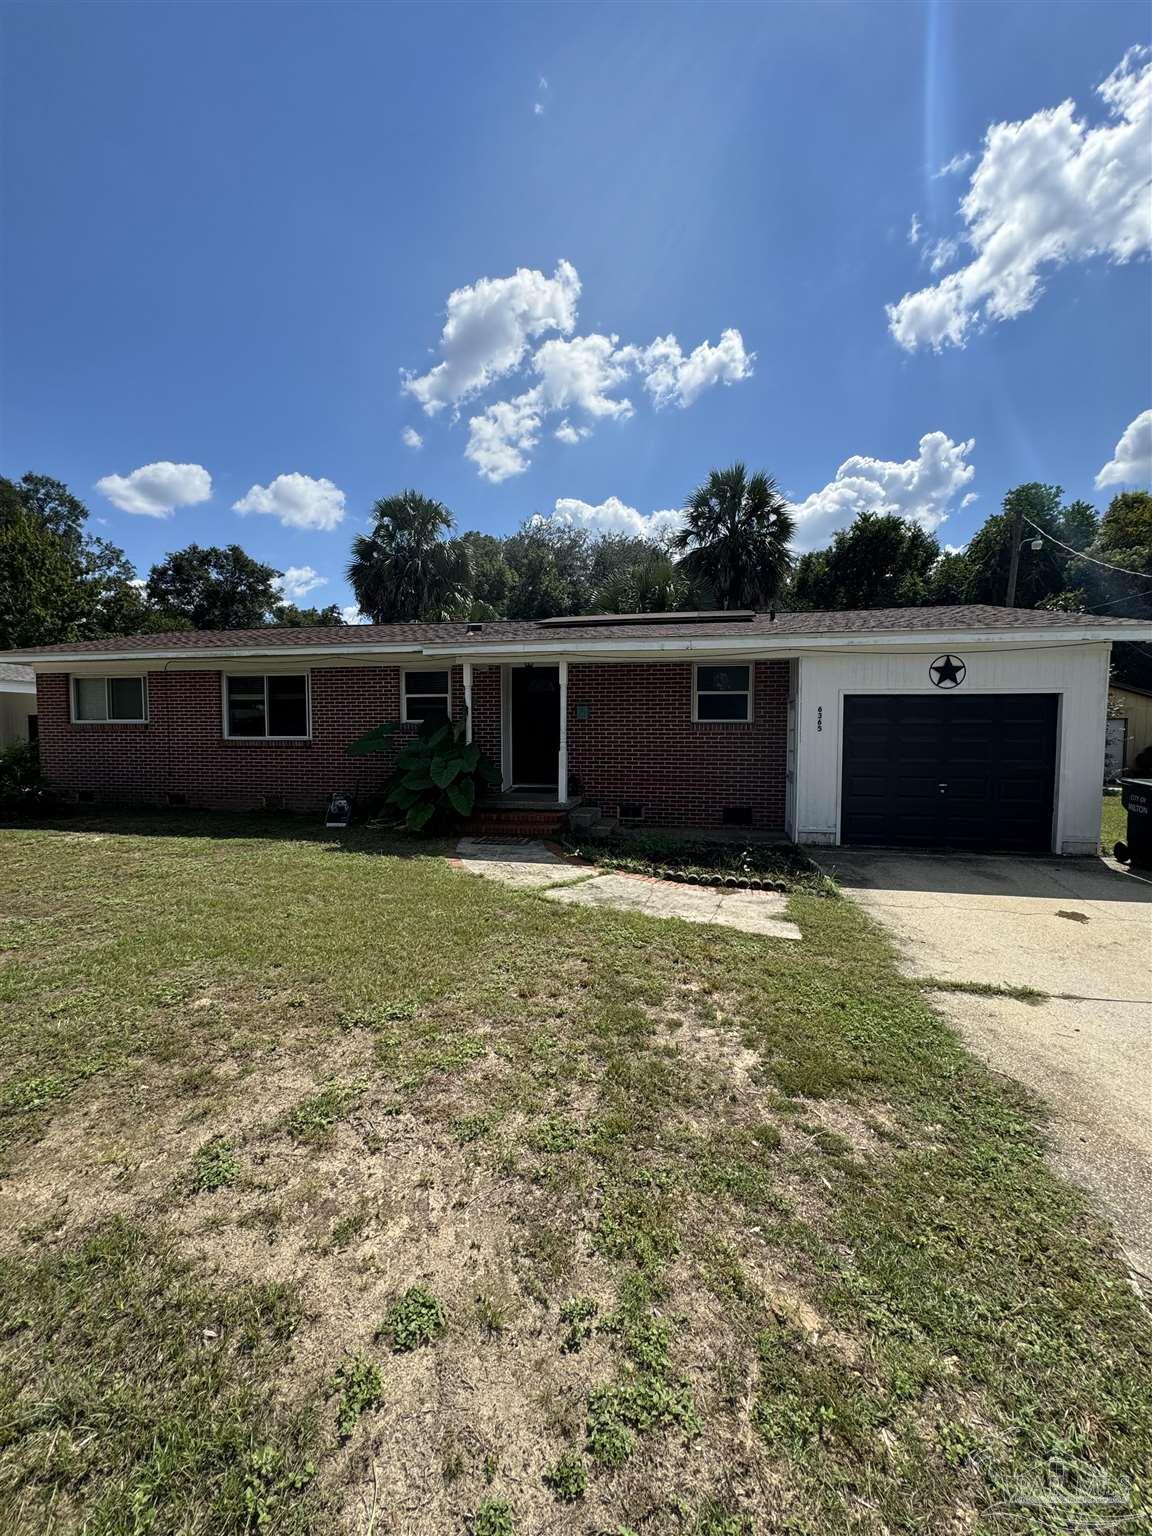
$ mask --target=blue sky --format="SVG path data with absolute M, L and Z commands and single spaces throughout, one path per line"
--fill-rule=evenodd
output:
M 237 541 L 262 560 L 323 577 L 306 602 L 350 601 L 342 567 L 374 499 L 411 484 L 447 503 L 462 527 L 505 532 L 533 513 L 622 528 L 679 505 L 710 468 L 739 458 L 773 473 L 801 512 L 801 543 L 818 544 L 865 505 L 888 505 L 936 525 L 942 542 L 961 544 L 1013 483 L 1041 478 L 1103 505 L 1117 487 L 1146 478 L 1151 405 L 1147 131 L 1146 8 L 1138 4 L 679 5 L 6 5 L 2 13 L 3 233 L 0 470 L 64 478 L 141 569 L 182 544 Z

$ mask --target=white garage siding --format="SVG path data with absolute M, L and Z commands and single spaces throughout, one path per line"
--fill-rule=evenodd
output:
M 1058 695 L 1058 740 L 1052 850 L 1067 855 L 1092 855 L 1099 848 L 1103 747 L 1107 709 L 1110 644 L 1069 641 L 1055 644 L 969 646 L 957 635 L 946 645 L 900 652 L 852 650 L 836 653 L 808 653 L 799 659 L 796 703 L 797 739 L 790 833 L 798 843 L 829 846 L 840 842 L 844 697 L 868 693 L 941 695 L 928 673 L 935 658 L 947 651 L 965 662 L 964 680 L 950 695 L 986 693 L 1009 694 L 1041 693 Z

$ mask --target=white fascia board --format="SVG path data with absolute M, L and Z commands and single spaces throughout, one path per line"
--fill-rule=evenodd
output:
M 410 643 L 405 645 L 291 647 L 198 648 L 175 651 L 140 650 L 102 653 L 90 652 L 67 654 L 21 655 L 20 662 L 42 672 L 68 670 L 80 665 L 91 664 L 104 668 L 119 666 L 133 668 L 142 663 L 161 662 L 168 664 L 184 664 L 194 669 L 198 662 L 245 661 L 280 661 L 289 663 L 301 658 L 314 666 L 328 656 L 362 661 L 380 656 L 420 659 L 423 649 Z
M 1067 646 L 1125 640 L 1152 639 L 1152 625 L 1146 630 L 1127 631 L 1104 627 L 1080 630 L 944 631 L 906 631 L 885 633 L 801 635 L 791 634 L 691 639 L 615 640 L 598 642 L 526 642 L 487 647 L 425 646 L 422 654 L 494 662 L 529 656 L 565 656 L 571 658 L 670 656 L 708 653 L 732 656 L 741 654 L 790 656 L 806 652 L 833 652 L 842 650 L 971 649 L 975 647 L 1029 649 L 1041 646 Z
M 35 681 L 27 682 L 9 679 L 0 679 L 0 694 L 35 695 L 37 691 Z

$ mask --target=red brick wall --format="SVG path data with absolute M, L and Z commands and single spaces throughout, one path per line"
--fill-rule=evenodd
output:
M 311 672 L 312 740 L 304 742 L 230 741 L 223 737 L 219 670 L 149 673 L 149 722 L 144 725 L 71 724 L 66 675 L 38 677 L 41 760 L 46 774 L 69 792 L 92 792 L 99 801 L 164 804 L 172 795 L 201 808 L 257 809 L 276 796 L 289 809 L 316 813 L 336 788 L 367 797 L 381 790 L 391 766 L 391 753 L 351 759 L 344 751 L 350 741 L 401 713 L 399 667 L 312 667 Z M 620 801 L 640 801 L 645 820 L 656 824 L 718 826 L 725 806 L 751 806 L 756 828 L 779 829 L 785 813 L 788 664 L 758 661 L 754 669 L 754 720 L 749 723 L 693 723 L 692 665 L 664 663 L 571 663 L 569 670 L 569 769 L 586 797 L 614 815 Z M 501 669 L 477 664 L 473 674 L 473 732 L 476 743 L 499 766 L 501 742 Z M 452 669 L 453 713 L 462 710 L 462 672 Z M 589 720 L 577 719 L 580 704 L 588 705 Z
M 502 669 L 498 666 L 474 665 L 472 687 L 473 741 L 498 769 L 501 764 L 502 720 Z
M 751 806 L 754 828 L 780 830 L 785 820 L 789 663 L 761 661 L 754 664 L 753 721 L 745 723 L 693 722 L 693 669 L 691 663 L 572 663 L 568 669 L 568 771 L 579 779 L 582 794 L 614 816 L 621 801 L 642 803 L 644 821 L 670 826 L 720 827 L 723 807 Z M 577 719 L 579 705 L 588 705 L 588 721 Z
M 162 804 L 175 794 L 194 807 L 239 809 L 262 808 L 267 797 L 280 797 L 288 810 L 319 811 L 332 791 L 345 788 L 365 797 L 378 792 L 388 776 L 393 754 L 347 757 L 346 745 L 381 723 L 400 719 L 400 669 L 395 667 L 311 668 L 312 740 L 297 742 L 224 739 L 220 671 L 151 672 L 148 677 L 149 722 L 141 725 L 71 724 L 69 704 L 70 678 L 59 674 L 38 677 L 41 764 L 47 776 L 70 792 L 93 792 L 98 801 Z M 460 705 L 459 670 L 453 678 L 454 701 Z

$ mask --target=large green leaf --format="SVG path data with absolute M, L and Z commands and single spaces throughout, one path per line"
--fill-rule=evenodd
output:
M 500 769 L 490 761 L 482 758 L 475 768 L 476 776 L 486 784 L 495 785 L 502 783 L 502 775 Z
M 465 764 L 461 753 L 441 753 L 433 760 L 429 771 L 432 780 L 438 788 L 445 788 L 464 771 Z
M 399 721 L 380 725 L 348 745 L 345 752 L 350 755 L 366 755 L 386 750 L 392 745 L 392 740 L 401 728 Z
M 474 808 L 475 798 L 475 785 L 472 779 L 466 778 L 449 784 L 445 791 L 447 798 L 455 811 L 462 816 L 469 816 Z
M 408 789 L 401 785 L 396 785 L 386 797 L 388 802 L 396 805 L 401 809 L 406 810 L 418 802 L 421 798 L 420 792 Z
M 479 763 L 482 755 L 479 748 L 472 742 L 461 749 L 462 760 L 466 771 L 471 772 L 475 770 Z
M 416 791 L 425 791 L 437 787 L 431 775 L 423 769 L 405 774 L 400 781 L 403 787 Z
M 450 721 L 438 727 L 426 736 L 422 735 L 421 742 L 424 747 L 433 751 L 452 741 L 455 734 L 455 727 Z
M 422 830 L 434 813 L 435 807 L 431 802 L 425 801 L 414 806 L 408 811 L 405 824 L 409 831 L 418 831 Z

